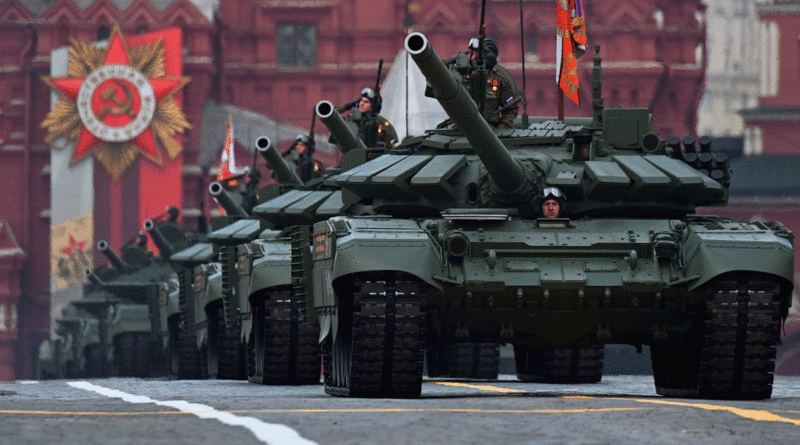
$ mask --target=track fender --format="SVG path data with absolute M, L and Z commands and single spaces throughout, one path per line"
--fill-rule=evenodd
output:
M 698 279 L 691 283 L 688 290 L 693 290 L 705 284 L 715 277 L 730 272 L 759 272 L 779 276 L 789 283 L 793 282 L 794 267 L 792 243 L 787 239 L 777 236 L 770 232 L 763 233 L 746 233 L 724 232 L 722 233 L 692 233 L 684 247 L 686 258 L 686 272 L 689 277 L 698 276 Z
M 432 240 L 428 233 L 419 227 L 416 222 L 409 220 L 360 219 L 348 221 L 349 233 L 336 233 L 335 246 L 332 258 L 315 258 L 314 271 L 314 301 L 320 326 L 320 342 L 331 333 L 335 336 L 338 325 L 338 317 L 335 309 L 339 302 L 335 292 L 335 282 L 353 274 L 386 271 L 395 271 L 410 274 L 427 283 L 433 288 L 443 291 L 441 283 L 433 279 L 433 275 L 442 274 L 442 255 L 439 245 Z M 330 228 L 343 227 L 342 222 L 346 218 L 341 218 L 336 224 L 332 224 Z

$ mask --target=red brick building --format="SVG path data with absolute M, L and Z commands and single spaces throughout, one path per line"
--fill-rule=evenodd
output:
M 355 98 L 362 86 L 374 84 L 378 59 L 390 62 L 399 51 L 408 29 L 425 32 L 441 57 L 464 50 L 469 39 L 477 34 L 481 0 L 393 0 L 382 2 L 357 0 L 226 0 L 218 2 L 210 0 L 0 0 L 0 137 L 0 299 L 0 306 L 17 315 L 13 333 L 10 314 L 0 333 L 0 380 L 34 377 L 37 345 L 49 335 L 49 151 L 41 124 L 50 108 L 50 89 L 39 78 L 50 73 L 50 51 L 67 45 L 69 38 L 86 42 L 105 39 L 116 22 L 125 36 L 176 26 L 183 30 L 184 75 L 193 79 L 184 89 L 183 108 L 194 128 L 184 133 L 183 170 L 183 214 L 197 213 L 202 200 L 211 208 L 204 185 L 213 178 L 203 176 L 197 162 L 202 111 L 208 99 L 243 107 L 280 121 L 307 127 L 313 106 L 322 98 L 341 103 Z M 705 37 L 704 6 L 700 0 L 626 0 L 614 2 L 585 1 L 589 46 L 601 45 L 604 65 L 604 98 L 607 106 L 650 107 L 662 137 L 694 133 L 696 112 L 703 91 Z M 555 6 L 552 0 L 523 0 L 524 35 L 520 36 L 519 3 L 515 0 L 488 0 L 486 14 L 487 34 L 499 42 L 501 64 L 508 68 L 522 89 L 522 41 L 525 46 L 528 115 L 556 115 L 555 60 Z M 566 115 L 590 116 L 591 49 L 578 63 L 585 107 L 566 104 Z M 96 214 L 95 240 L 109 237 L 108 218 Z M 123 233 L 134 233 L 139 227 L 140 221 L 124 221 Z M 96 169 L 95 180 L 103 180 L 104 170 Z

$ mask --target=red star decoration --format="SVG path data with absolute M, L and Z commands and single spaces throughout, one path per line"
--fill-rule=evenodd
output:
M 77 251 L 83 251 L 87 241 L 77 242 L 72 235 L 69 235 L 69 244 L 66 248 L 60 249 L 60 252 L 67 256 L 72 256 L 73 253 Z
M 103 65 L 131 65 L 126 46 L 119 31 L 115 29 L 110 40 L 104 60 Z M 128 142 L 138 148 L 140 153 L 157 163 L 161 164 L 161 159 L 152 130 L 149 127 Z M 99 138 L 92 133 L 83 125 L 71 160 L 71 164 L 81 159 L 104 141 Z M 159 78 L 149 78 L 148 81 L 152 86 L 157 104 L 181 88 L 183 84 L 180 79 Z M 51 84 L 73 101 L 77 101 L 79 91 L 86 78 L 59 78 L 50 80 Z

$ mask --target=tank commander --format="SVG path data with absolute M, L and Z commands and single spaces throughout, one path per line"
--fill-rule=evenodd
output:
M 347 111 L 351 111 L 350 115 L 344 116 L 344 120 L 353 122 L 358 127 L 358 136 L 364 143 L 368 147 L 376 147 L 382 141 L 387 149 L 392 148 L 398 141 L 398 137 L 396 131 L 388 120 L 378 114 L 382 105 L 382 97 L 369 87 L 366 87 L 361 90 L 361 95 L 358 99 L 337 108 L 338 112 L 343 113 Z
M 537 199 L 540 203 L 537 207 L 540 211 L 541 217 L 550 219 L 560 217 L 565 208 L 566 197 L 558 187 L 545 187 L 540 193 Z
M 323 162 L 313 156 L 315 149 L 315 145 L 314 140 L 303 134 L 297 134 L 295 141 L 283 154 L 285 156 L 290 156 L 290 160 L 294 165 L 297 176 L 305 183 L 314 178 L 322 177 L 325 172 L 325 167 Z
M 497 63 L 497 59 L 499 52 L 497 45 L 492 38 L 486 37 L 483 41 L 483 57 L 486 70 L 486 89 L 485 108 L 483 112 L 485 119 L 494 126 L 500 128 L 513 128 L 513 120 L 517 117 L 519 110 L 516 84 L 508 71 Z M 446 65 L 462 74 L 462 82 L 475 101 L 479 102 L 476 96 L 479 92 L 475 91 L 474 74 L 479 53 L 479 38 L 471 38 L 468 47 L 468 51 L 460 53 L 444 61 Z M 426 95 L 431 95 L 426 90 Z

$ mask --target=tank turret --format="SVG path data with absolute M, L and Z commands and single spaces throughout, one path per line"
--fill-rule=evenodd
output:
M 161 256 L 167 260 L 174 252 L 173 246 L 171 244 L 161 232 L 153 220 L 149 219 L 144 222 L 144 228 L 158 248 Z
M 110 247 L 107 241 L 103 240 L 99 240 L 97 244 L 97 248 L 101 253 L 105 255 L 114 268 L 120 273 L 125 273 L 129 271 L 131 267 L 116 254 Z
M 300 186 L 304 184 L 290 166 L 286 163 L 277 150 L 266 136 L 262 136 L 256 139 L 255 147 L 258 152 L 262 154 L 269 168 L 274 172 L 276 180 L 281 184 L 290 184 Z
M 230 216 L 239 217 L 249 217 L 249 214 L 238 204 L 234 200 L 219 182 L 212 182 L 209 186 L 209 190 L 212 196 L 214 197 Z
M 324 100 L 318 103 L 316 107 L 316 112 L 320 119 L 326 126 L 336 140 L 336 143 L 344 154 L 353 149 L 358 148 L 366 149 L 366 147 L 361 139 L 351 131 L 347 124 L 331 102 Z

